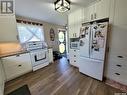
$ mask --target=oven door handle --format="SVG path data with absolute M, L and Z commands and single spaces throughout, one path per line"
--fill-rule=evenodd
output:
M 46 59 L 46 55 L 45 53 L 45 57 L 40 59 L 39 58 L 38 60 L 36 55 L 34 56 L 35 60 L 35 62 L 40 61 Z

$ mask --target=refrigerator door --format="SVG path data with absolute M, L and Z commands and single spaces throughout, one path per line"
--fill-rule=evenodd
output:
M 100 60 L 104 60 L 105 56 L 106 44 L 107 36 L 108 26 L 108 22 L 103 22 L 105 23 L 96 23 L 92 25 L 91 30 L 91 36 L 90 51 L 90 58 Z
M 80 34 L 80 56 L 87 57 L 91 57 L 89 56 L 90 50 L 89 51 L 90 46 L 90 38 L 91 26 L 89 25 L 85 25 L 87 26 L 83 26 L 81 29 Z
M 96 60 L 88 58 L 82 57 L 80 57 L 79 64 L 79 71 L 82 73 L 94 78 L 102 81 L 103 77 L 103 71 L 104 63 L 103 65 L 104 61 Z

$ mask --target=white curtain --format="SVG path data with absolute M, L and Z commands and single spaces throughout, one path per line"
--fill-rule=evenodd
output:
M 44 35 L 43 26 L 39 26 L 27 24 L 21 23 L 17 23 L 17 27 L 19 35 L 20 42 L 23 43 L 29 42 L 32 41 L 44 41 Z

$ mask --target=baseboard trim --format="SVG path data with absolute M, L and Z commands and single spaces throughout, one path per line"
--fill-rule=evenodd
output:
M 127 92 L 127 85 L 122 84 L 118 82 L 108 78 L 104 77 L 104 80 L 106 84 L 118 89 L 119 89 L 124 92 Z

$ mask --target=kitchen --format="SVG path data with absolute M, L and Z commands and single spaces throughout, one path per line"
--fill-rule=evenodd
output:
M 29 1 L 15 0 L 16 15 L 14 14 L 9 14 L 5 16 L 5 14 L 0 15 L 0 95 L 24 95 L 22 91 L 23 89 L 27 93 L 29 93 L 25 95 L 91 95 L 121 95 L 121 93 L 126 95 L 127 89 L 127 76 L 126 78 L 127 70 L 127 57 L 126 50 L 127 52 L 126 37 L 127 13 L 125 12 L 127 8 L 126 3 L 127 5 L 127 0 L 91 0 L 89 1 L 85 0 L 75 1 L 77 0 L 63 1 L 72 6 L 66 8 L 71 11 L 66 12 L 52 8 L 53 12 L 52 13 L 49 8 L 44 6 L 47 4 L 49 5 L 58 4 L 54 1 L 48 0 L 43 2 L 42 6 L 48 9 L 45 11 L 40 6 L 41 1 L 35 2 L 34 0 L 32 3 L 39 6 L 34 9 L 31 4 L 28 7 Z M 63 57 L 59 60 L 53 60 L 53 51 L 59 51 L 59 44 L 65 42 L 66 42 L 66 53 L 67 57 Z M 66 36 L 66 41 L 59 42 L 58 37 L 58 29 L 65 30 L 67 31 Z M 49 19 L 40 18 L 38 13 L 36 9 L 41 8 Z M 30 13 L 25 11 L 22 7 L 24 4 L 24 8 L 29 7 L 29 9 Z M 50 30 L 53 29 L 53 36 L 51 37 Z M 53 18 L 55 14 L 58 18 Z M 21 94 L 13 94 L 17 92 Z M 45 14 L 40 14 L 41 17 Z M 61 11 L 62 13 L 56 12 Z M 50 15 L 47 13 L 51 12 Z M 38 14 L 37 16 L 33 14 Z M 66 18 L 65 20 L 64 15 Z M 64 23 L 63 25 L 62 20 Z

